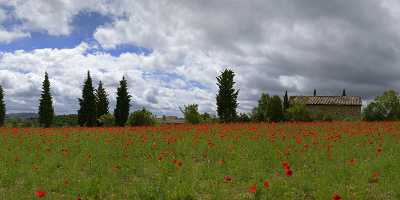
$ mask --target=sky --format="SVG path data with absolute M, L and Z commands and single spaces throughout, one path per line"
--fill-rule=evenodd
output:
M 249 112 L 256 104 L 262 92 L 282 96 L 287 89 L 289 95 L 312 95 L 315 88 L 318 95 L 340 95 L 345 88 L 348 95 L 362 96 L 365 103 L 388 89 L 399 90 L 400 83 L 400 0 L 279 0 L 206 0 L 48 0 L 0 0 L 0 84 L 4 87 L 7 112 L 37 112 L 38 103 L 45 71 L 49 73 L 56 114 L 76 113 L 79 108 L 78 99 L 82 95 L 81 90 L 87 71 L 90 71 L 96 87 L 100 79 L 106 88 L 111 102 L 110 110 L 114 110 L 117 87 L 122 76 L 126 77 L 132 99 L 131 111 L 145 107 L 158 115 L 180 115 L 179 107 L 189 104 L 198 104 L 200 111 L 215 114 L 216 78 L 223 69 L 229 68 L 236 72 L 235 87 L 240 90 L 238 112 Z

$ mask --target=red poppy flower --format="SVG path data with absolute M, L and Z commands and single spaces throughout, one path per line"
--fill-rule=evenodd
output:
M 293 173 L 292 170 L 288 169 L 290 170 L 286 170 L 285 174 L 286 172 L 286 176 L 290 177 L 290 175 L 291 177 Z
M 41 198 L 45 196 L 47 194 L 43 191 L 36 191 L 35 193 L 38 198 Z
M 264 188 L 269 188 L 269 181 L 267 180 L 266 179 L 263 183 Z
M 335 194 L 332 198 L 332 200 L 341 200 L 342 198 L 337 194 Z
M 82 200 L 80 196 L 78 196 L 76 200 Z
M 290 167 L 289 163 L 285 162 L 282 164 L 284 169 L 289 169 Z
M 249 192 L 252 193 L 256 193 L 256 185 L 252 185 L 249 189 Z
M 231 176 L 224 176 L 224 181 L 226 182 L 230 182 L 232 180 Z

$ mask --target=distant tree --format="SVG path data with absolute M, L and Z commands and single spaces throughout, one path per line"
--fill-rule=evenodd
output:
M 4 126 L 5 118 L 6 111 L 4 97 L 4 92 L 2 86 L 0 86 L 0 126 Z
M 310 121 L 312 120 L 310 114 L 309 110 L 307 108 L 304 104 L 293 104 L 295 105 L 291 105 L 291 107 L 287 110 L 286 117 L 288 120 L 295 121 Z
M 397 93 L 393 90 L 389 90 L 384 92 L 382 96 L 379 96 L 365 108 L 363 112 L 364 116 L 364 119 L 369 121 L 390 120 L 399 120 L 400 118 L 400 99 Z
M 100 126 L 110 127 L 114 125 L 114 116 L 112 114 L 108 113 L 109 114 L 105 114 L 99 117 L 99 123 L 102 125 Z
M 216 98 L 217 108 L 217 112 L 219 119 L 223 122 L 231 122 L 235 120 L 237 116 L 236 109 L 238 105 L 237 100 L 238 95 L 239 91 L 234 88 L 234 77 L 235 75 L 233 71 L 229 69 L 225 69 L 217 78 L 217 84 L 219 88 L 218 94 L 217 94 Z
M 98 118 L 103 115 L 109 114 L 109 102 L 107 93 L 104 87 L 103 86 L 102 82 L 100 80 L 98 87 L 98 88 L 96 91 L 96 96 L 97 114 L 97 118 Z
M 85 81 L 82 92 L 82 98 L 79 99 L 80 107 L 78 111 L 78 122 L 80 126 L 86 126 L 90 127 L 95 126 L 97 125 L 96 98 L 94 93 L 94 89 L 92 83 L 92 81 L 89 70 L 87 73 L 87 78 Z
M 180 108 L 181 111 L 184 115 L 185 121 L 188 123 L 194 124 L 198 124 L 201 123 L 202 119 L 201 119 L 202 117 L 200 113 L 198 111 L 198 105 L 196 104 L 189 104 L 191 105 L 187 105 L 182 108 L 184 109 Z
M 283 100 L 283 111 L 286 112 L 286 111 L 289 107 L 290 106 L 289 101 L 288 95 L 286 90 L 285 93 Z
M 208 123 L 212 121 L 212 118 L 210 114 L 206 112 L 202 114 L 201 115 L 201 121 L 205 123 Z
M 141 110 L 139 110 L 132 113 L 129 118 L 129 124 L 132 126 L 151 126 L 155 124 L 156 122 L 155 118 L 152 113 L 144 108 Z
M 342 96 L 346 96 L 346 91 L 347 90 L 343 89 L 342 94 Z
M 316 89 L 314 89 L 313 96 L 316 96 Z
M 238 119 L 239 122 L 251 122 L 251 119 L 249 115 L 245 113 L 240 113 Z
M 252 119 L 255 121 L 263 121 L 265 122 L 269 120 L 268 110 L 271 99 L 269 95 L 265 93 L 262 93 L 262 94 L 258 102 L 258 103 L 257 107 L 254 108 L 252 114 Z
M 382 104 L 381 104 L 377 102 L 371 102 L 364 108 L 363 113 L 363 119 L 367 121 L 382 121 L 386 119 L 385 113 L 385 109 Z
M 46 73 L 45 71 L 45 78 L 43 82 L 42 88 L 42 92 L 38 111 L 39 111 L 38 116 L 39 114 L 39 122 L 40 126 L 45 127 L 45 128 L 50 127 L 53 121 L 54 115 L 54 111 L 50 89 L 50 84 L 47 71 Z
M 276 95 L 271 98 L 267 111 L 268 115 L 270 120 L 275 122 L 282 121 L 284 118 L 282 104 L 282 102 L 279 96 Z
M 124 76 L 120 82 L 120 85 L 117 91 L 116 107 L 114 111 L 115 123 L 115 125 L 120 126 L 125 126 L 129 116 L 130 105 L 131 97 L 128 92 L 127 82 Z

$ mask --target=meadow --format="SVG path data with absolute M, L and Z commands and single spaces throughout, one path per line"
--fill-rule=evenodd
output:
M 34 128 L 0 128 L 0 199 L 82 199 L 86 200 L 95 199 L 139 199 L 143 200 L 158 199 L 184 200 L 205 199 L 266 199 L 293 200 L 360 199 L 379 200 L 400 199 L 400 122 L 310 122 L 306 123 L 273 123 L 174 125 L 153 127 L 97 128 L 52 128 L 48 129 Z

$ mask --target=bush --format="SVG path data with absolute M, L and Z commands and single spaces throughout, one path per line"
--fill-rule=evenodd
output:
M 275 95 L 270 100 L 270 102 L 268 106 L 268 111 L 267 111 L 269 119 L 274 122 L 282 121 L 284 118 L 283 111 L 282 102 L 279 96 Z
M 287 111 L 286 115 L 287 114 L 286 118 L 289 120 L 294 121 L 311 121 L 311 118 L 309 110 L 308 110 L 304 104 L 295 104 L 288 108 Z
M 269 95 L 265 93 L 262 93 L 262 94 L 258 102 L 258 103 L 257 107 L 254 108 L 252 112 L 252 120 L 257 121 L 264 121 L 264 122 L 269 120 L 268 111 L 269 106 L 271 99 Z
M 108 127 L 110 127 L 114 125 L 114 116 L 111 114 L 104 114 L 106 115 L 101 115 L 99 119 L 99 121 L 100 125 Z
M 376 97 L 374 101 L 369 104 L 368 105 L 363 111 L 363 116 L 364 120 L 371 121 L 393 120 L 399 120 L 400 118 L 400 99 L 398 96 L 397 92 L 396 92 L 392 90 L 387 90 L 389 91 L 385 91 L 383 95 L 381 96 Z
M 248 114 L 244 113 L 240 113 L 238 119 L 239 122 L 251 122 L 251 118 Z
M 152 113 L 144 108 L 142 110 L 136 111 L 131 114 L 129 118 L 129 124 L 132 126 L 150 126 L 155 125 L 156 121 L 155 118 Z
M 201 115 L 201 121 L 204 123 L 208 123 L 212 122 L 213 119 L 212 119 L 211 115 L 206 112 L 202 114 Z
M 181 111 L 184 115 L 185 121 L 188 123 L 194 124 L 198 124 L 202 122 L 202 118 L 206 118 L 208 116 L 201 116 L 199 112 L 198 111 L 198 105 L 196 104 L 191 104 L 183 107 L 185 108 L 183 109 L 180 108 Z

